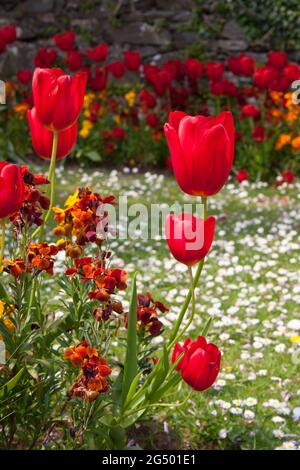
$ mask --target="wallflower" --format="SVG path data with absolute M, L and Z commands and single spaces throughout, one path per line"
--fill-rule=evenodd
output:
M 163 313 L 167 312 L 170 310 L 162 303 L 154 300 L 150 293 L 148 292 L 144 295 L 138 295 L 137 320 L 137 332 L 147 331 L 150 335 L 155 336 L 162 332 L 163 324 L 158 318 L 158 310 Z M 125 316 L 125 325 L 127 329 L 128 315 L 127 313 Z
M 90 120 L 85 119 L 82 123 L 82 127 L 79 133 L 79 134 L 82 138 L 86 138 L 88 137 L 93 126 L 93 124 Z
M 10 306 L 6 306 L 5 308 L 5 301 L 4 303 L 1 299 L 0 301 L 0 318 L 2 321 L 7 330 L 12 331 L 15 327 L 14 323 L 13 323 L 9 317 L 11 317 L 12 312 L 12 308 Z M 0 336 L 0 341 L 2 338 L 2 336 Z
M 108 376 L 110 375 L 112 371 L 105 360 L 94 347 L 90 346 L 85 340 L 76 346 L 67 349 L 64 355 L 64 359 L 70 360 L 73 365 L 77 366 L 81 366 L 81 374 L 77 381 L 73 385 L 69 391 L 70 396 L 87 399 L 89 401 L 93 401 L 98 397 L 100 393 L 106 392 L 109 388 Z
M 295 138 L 291 141 L 291 145 L 294 150 L 299 150 L 300 148 L 300 136 L 299 136 Z
M 97 211 L 101 208 L 105 209 L 105 204 L 114 204 L 115 197 L 111 196 L 103 198 L 97 193 L 95 193 L 89 188 L 81 188 L 68 198 L 65 204 L 65 209 L 53 208 L 55 215 L 55 220 L 59 223 L 54 230 L 54 234 L 58 236 L 75 237 L 75 243 L 83 247 L 86 243 L 91 242 L 100 246 L 105 238 L 105 233 L 108 228 L 107 214 L 103 209 L 103 213 Z M 97 232 L 97 227 L 100 222 L 102 232 Z
M 133 107 L 135 102 L 136 97 L 136 93 L 132 90 L 127 93 L 126 93 L 124 97 L 127 102 L 127 103 L 129 107 Z
M 291 135 L 287 134 L 280 134 L 275 145 L 275 149 L 278 150 L 280 150 L 285 146 L 291 142 Z
M 30 243 L 27 250 L 25 259 L 19 258 L 9 260 L 3 259 L 3 265 L 6 271 L 16 278 L 20 277 L 25 272 L 29 273 L 34 272 L 38 274 L 42 272 L 46 272 L 50 275 L 53 275 L 54 260 L 54 256 L 58 253 L 58 248 L 54 245 L 49 245 L 46 241 L 40 244 L 36 243 Z

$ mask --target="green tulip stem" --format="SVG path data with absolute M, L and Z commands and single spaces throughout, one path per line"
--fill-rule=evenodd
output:
M 1 225 L 1 239 L 0 256 L 0 269 L 2 268 L 2 264 L 4 255 L 5 241 L 6 223 L 6 222 L 5 218 L 3 218 L 0 223 Z
M 194 291 L 198 284 L 202 271 L 204 263 L 204 258 L 199 263 L 194 277 L 192 281 L 191 280 L 191 285 L 188 293 L 172 332 L 170 338 L 169 342 L 168 349 L 171 349 L 173 345 L 177 342 L 177 335 L 183 320 L 185 314 L 189 306 L 191 300 L 194 295 Z M 202 196 L 201 200 L 203 207 L 203 219 L 205 220 L 207 217 L 207 198 Z M 184 331 L 187 329 L 185 327 Z M 193 313 L 192 316 L 193 319 Z M 194 301 L 195 303 L 195 298 Z M 189 327 L 189 322 L 188 325 Z M 181 333 L 180 336 L 181 338 Z
M 41 242 L 43 237 L 44 231 L 44 227 L 48 220 L 52 212 L 52 207 L 54 206 L 55 188 L 55 170 L 56 160 L 58 141 L 58 132 L 54 130 L 53 135 L 53 140 L 51 157 L 49 169 L 48 178 L 50 182 L 50 190 L 47 194 L 50 200 L 49 208 L 45 216 L 43 225 L 37 228 L 31 237 L 33 238 L 39 234 L 39 241 Z

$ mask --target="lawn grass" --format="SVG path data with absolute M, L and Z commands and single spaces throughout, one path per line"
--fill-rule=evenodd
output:
M 300 404 L 299 371 L 300 365 L 300 325 L 299 242 L 300 208 L 299 184 L 277 188 L 258 183 L 240 185 L 231 182 L 216 196 L 209 199 L 208 213 L 218 217 L 214 244 L 205 264 L 199 288 L 196 293 L 197 314 L 193 326 L 189 332 L 193 338 L 197 336 L 209 315 L 213 320 L 208 337 L 220 347 L 223 355 L 221 372 L 214 387 L 203 393 L 193 392 L 183 383 L 179 395 L 174 397 L 174 406 L 166 410 L 159 408 L 156 432 L 137 432 L 132 434 L 143 436 L 143 447 L 172 448 L 172 442 L 181 447 L 195 449 L 201 448 L 250 449 L 298 448 L 300 444 L 299 426 Z M 122 263 L 130 274 L 138 270 L 138 292 L 151 291 L 154 297 L 169 305 L 170 312 L 160 316 L 167 330 L 177 317 L 189 284 L 185 267 L 174 261 L 164 240 L 112 240 L 111 246 L 115 254 L 115 263 Z M 131 170 L 116 171 L 59 167 L 57 174 L 57 201 L 59 205 L 78 186 L 90 186 L 102 195 L 127 195 L 129 204 L 138 202 L 146 205 L 179 202 L 191 202 L 191 198 L 183 194 L 171 176 L 148 173 L 139 174 Z

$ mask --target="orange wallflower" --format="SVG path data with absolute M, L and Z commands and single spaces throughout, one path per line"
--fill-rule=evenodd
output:
M 276 150 L 280 150 L 285 146 L 291 142 L 291 135 L 287 134 L 281 134 L 278 138 L 276 144 L 275 143 L 275 148 Z

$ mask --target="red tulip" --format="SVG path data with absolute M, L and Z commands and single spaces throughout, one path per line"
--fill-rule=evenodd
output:
M 61 131 L 70 127 L 77 121 L 83 105 L 87 76 L 86 72 L 78 72 L 75 76 L 65 75 L 61 69 L 43 69 L 37 68 L 34 73 L 32 86 L 33 90 L 34 102 L 37 114 L 42 124 L 49 129 L 53 131 Z
M 81 69 L 83 60 L 83 55 L 78 51 L 70 51 L 67 56 L 66 63 L 67 67 L 72 71 L 75 72 Z
M 200 261 L 206 256 L 210 249 L 213 241 L 216 220 L 215 217 L 209 216 L 205 221 L 199 217 L 195 217 L 191 214 L 182 213 L 178 216 L 173 214 L 167 216 L 165 226 L 166 239 L 170 250 L 176 260 L 188 266 L 192 266 Z
M 155 108 L 155 107 L 157 103 L 156 97 L 147 90 L 142 90 L 139 95 L 139 98 L 142 103 L 143 104 L 148 108 L 150 109 Z
M 259 143 L 263 142 L 266 138 L 265 133 L 265 129 L 263 126 L 259 125 L 254 128 L 252 133 L 252 137 L 255 142 Z
M 57 53 L 54 49 L 50 49 L 40 48 L 34 60 L 35 67 L 44 68 L 48 68 L 52 66 L 55 62 L 57 57 Z
M 202 391 L 208 389 L 215 381 L 218 375 L 220 368 L 221 354 L 217 346 L 212 343 L 207 343 L 206 339 L 202 336 L 199 336 L 196 341 L 192 341 L 188 337 L 182 346 L 178 343 L 176 343 L 172 354 L 172 361 L 174 364 L 179 357 L 183 352 L 183 356 L 177 365 L 176 368 L 181 374 L 183 380 L 194 389 L 198 391 Z
M 104 43 L 97 46 L 92 49 L 86 50 L 86 54 L 89 59 L 95 62 L 100 62 L 105 61 L 108 55 L 108 45 Z
M 253 76 L 253 80 L 255 85 L 261 89 L 265 89 L 269 88 L 272 81 L 276 75 L 277 71 L 272 68 L 268 66 L 262 66 L 264 67 L 257 68 Z
M 107 82 L 107 68 L 105 67 L 97 67 L 96 69 L 95 67 L 95 71 L 94 75 L 90 76 L 89 80 L 89 84 L 93 91 L 100 91 L 106 88 Z
M 300 69 L 299 65 L 294 63 L 290 63 L 284 68 L 283 72 L 290 82 L 291 83 L 296 80 L 300 79 Z
M 154 114 L 153 113 L 149 113 L 146 117 L 146 122 L 148 126 L 152 128 L 156 128 L 159 127 L 160 123 L 159 118 Z
M 140 53 L 141 52 L 128 50 L 129 51 L 124 52 L 124 62 L 127 69 L 131 71 L 138 71 L 140 67 L 141 63 L 141 57 Z
M 20 82 L 25 85 L 29 83 L 31 79 L 32 75 L 32 74 L 31 70 L 19 70 L 17 73 L 17 78 L 19 81 Z
M 57 47 L 63 51 L 68 52 L 74 49 L 74 43 L 76 35 L 74 32 L 68 31 L 62 34 L 58 34 L 54 35 L 54 38 L 53 38 L 55 42 Z
M 295 175 L 292 171 L 288 170 L 284 170 L 281 174 L 282 182 L 284 182 L 288 184 L 292 184 L 295 180 Z
M 53 132 L 42 125 L 37 115 L 35 107 L 27 111 L 27 117 L 29 125 L 33 147 L 36 153 L 44 160 L 50 160 L 51 158 L 53 139 Z M 58 141 L 56 159 L 57 161 L 67 156 L 71 152 L 76 142 L 78 125 L 76 121 L 72 126 L 62 131 L 58 135 Z
M 239 63 L 240 71 L 240 75 L 248 76 L 248 77 L 253 75 L 255 66 L 255 59 L 252 57 L 245 54 L 241 54 L 239 57 Z
M 187 75 L 190 80 L 195 80 L 201 77 L 201 76 L 203 72 L 203 67 L 201 63 L 198 59 L 192 58 L 188 58 L 190 59 L 186 59 L 185 63 L 186 71 Z
M 236 180 L 240 183 L 244 182 L 242 181 L 247 181 L 249 178 L 249 174 L 247 170 L 244 170 L 242 169 L 238 171 L 236 175 Z
M 122 78 L 125 72 L 125 68 L 124 64 L 120 61 L 116 61 L 110 64 L 109 64 L 107 68 L 109 73 L 110 73 L 116 78 Z
M 193 117 L 179 111 L 169 113 L 169 123 L 164 125 L 164 129 L 170 151 L 175 176 L 179 185 L 184 192 L 191 195 L 211 196 L 217 193 L 222 188 L 226 181 L 231 170 L 234 156 L 234 124 L 231 112 L 226 111 L 217 116 L 206 117 L 201 115 Z
M 205 68 L 207 76 L 210 81 L 218 81 L 222 79 L 223 78 L 224 70 L 224 64 L 220 62 L 216 62 L 212 61 L 206 64 Z
M 10 164 L 6 162 L 0 162 L 0 219 L 4 218 L 10 215 L 19 210 L 24 200 L 24 183 L 22 175 L 21 167 L 14 164 Z
M 245 117 L 251 117 L 256 120 L 258 120 L 260 117 L 260 112 L 257 106 L 252 104 L 247 104 L 243 106 L 242 111 L 242 116 Z
M 288 59 L 286 54 L 280 51 L 272 51 L 268 53 L 268 65 L 272 65 L 271 66 L 280 70 L 284 68 L 287 63 L 287 59 Z
M 0 30 L 0 36 L 3 40 L 5 44 L 10 44 L 16 41 L 16 26 L 14 25 L 6 25 L 8 26 L 3 26 Z

